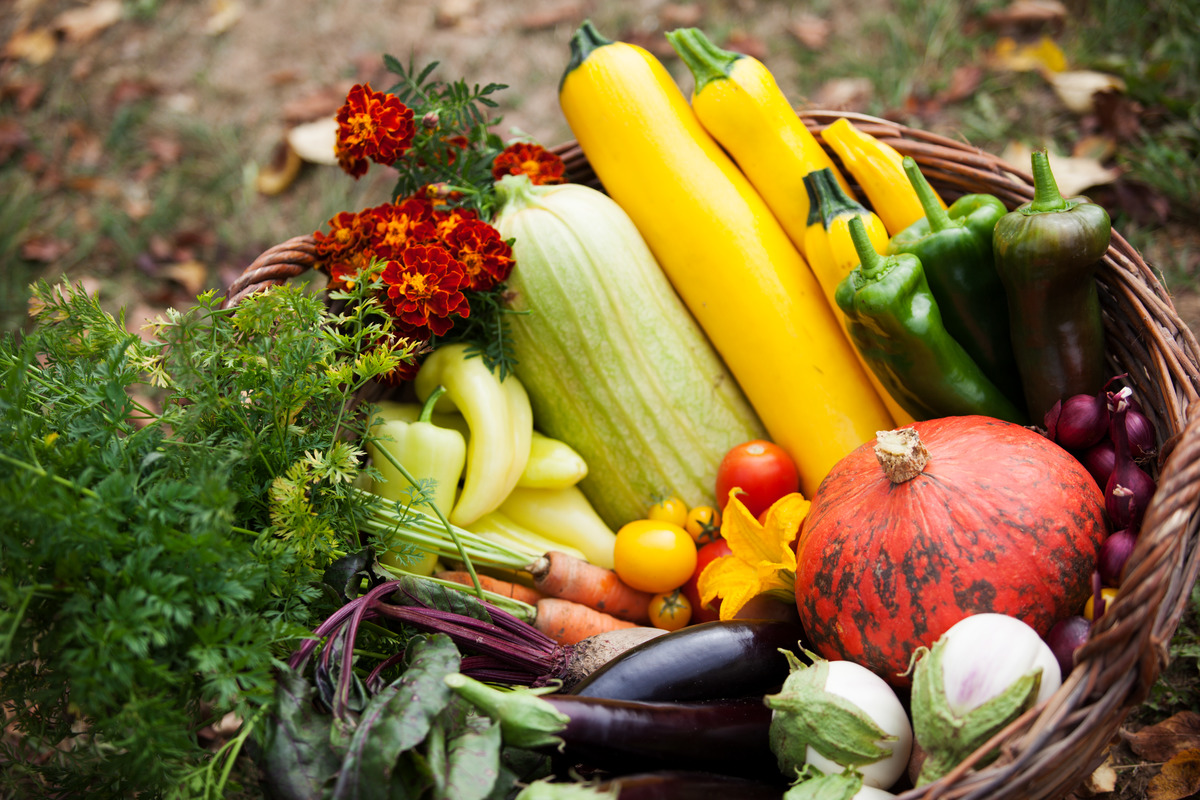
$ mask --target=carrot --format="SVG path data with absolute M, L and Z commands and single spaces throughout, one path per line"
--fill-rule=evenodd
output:
M 545 596 L 542 591 L 476 572 L 480 585 L 484 590 L 508 597 L 533 605 Z M 470 587 L 474 586 L 470 576 L 466 571 L 452 570 L 437 572 L 434 577 L 444 580 L 462 584 Z
M 622 582 L 614 571 L 558 551 L 550 551 L 526 568 L 533 578 L 534 586 L 546 595 L 572 601 L 619 618 L 637 623 L 649 622 L 648 608 L 652 595 L 633 588 Z
M 573 601 L 550 597 L 546 597 L 536 602 L 536 616 L 534 626 L 540 631 L 561 645 L 574 645 L 594 635 L 620 629 L 637 627 L 634 623 L 623 620 Z

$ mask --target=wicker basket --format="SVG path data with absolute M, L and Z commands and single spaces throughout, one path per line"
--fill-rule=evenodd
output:
M 1168 661 L 1168 645 L 1182 615 L 1200 564 L 1200 402 L 1200 344 L 1177 314 L 1168 293 L 1138 253 L 1115 231 L 1098 277 L 1106 332 L 1106 347 L 1113 374 L 1124 373 L 1160 435 L 1158 462 L 1151 467 L 1159 483 L 1117 596 L 1079 654 L 1079 663 L 1048 702 L 1026 713 L 944 779 L 903 794 L 902 798 L 1059 798 L 1079 786 L 1103 760 L 1112 738 L 1130 710 L 1142 703 Z M 842 112 L 805 111 L 800 116 L 815 133 L 842 116 L 916 161 L 933 186 L 948 200 L 966 193 L 982 192 L 997 195 L 1011 208 L 1033 197 L 1032 179 L 993 156 L 967 144 L 869 116 Z M 299 275 L 313 267 L 315 256 L 312 236 L 299 236 L 270 249 L 252 263 L 228 291 L 230 305 L 250 293 Z M 566 163 L 568 179 L 600 188 L 596 176 L 575 142 L 555 148 Z M 975 771 L 975 762 L 999 747 L 1000 758 Z

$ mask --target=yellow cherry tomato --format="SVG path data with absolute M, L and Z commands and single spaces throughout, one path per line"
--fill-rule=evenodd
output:
M 721 520 L 720 512 L 709 506 L 695 506 L 688 511 L 684 526 L 686 530 L 699 547 L 720 538 Z
M 680 590 L 676 589 L 672 591 L 656 594 L 649 603 L 649 612 L 650 622 L 654 627 L 668 631 L 675 631 L 685 626 L 690 622 L 692 611 L 691 604 Z
M 614 548 L 614 569 L 621 580 L 633 588 L 653 594 L 670 591 L 679 587 L 691 577 L 697 561 L 697 549 L 691 537 L 681 526 L 660 520 L 644 519 L 627 523 L 617 532 Z
M 1104 602 L 1104 608 L 1106 609 L 1111 605 L 1117 594 L 1117 588 L 1105 587 L 1101 591 L 1101 597 Z M 1083 615 L 1087 620 L 1092 621 L 1094 616 L 1094 595 L 1089 597 L 1085 605 Z
M 647 515 L 647 519 L 668 522 L 681 527 L 685 525 L 688 512 L 687 504 L 676 496 L 667 496 L 657 500 L 649 509 Z

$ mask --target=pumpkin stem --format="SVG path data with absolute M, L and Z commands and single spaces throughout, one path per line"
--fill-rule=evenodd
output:
M 899 484 L 914 478 L 922 473 L 930 457 L 929 452 L 921 441 L 917 431 L 912 428 L 901 428 L 895 430 L 877 432 L 874 452 L 885 474 L 893 484 Z

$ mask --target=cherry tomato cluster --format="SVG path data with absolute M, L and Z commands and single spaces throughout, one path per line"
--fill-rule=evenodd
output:
M 614 567 L 619 577 L 630 586 L 654 594 L 650 607 L 651 624 L 666 630 L 676 630 L 690 623 L 699 604 L 698 594 L 692 599 L 683 591 L 685 584 L 695 583 L 700 569 L 698 548 L 720 540 L 720 512 L 710 506 L 698 506 L 690 508 L 679 497 L 669 496 L 657 500 L 648 510 L 645 518 L 629 522 L 618 531 L 614 552 Z
M 661 497 L 647 511 L 645 518 L 628 523 L 618 531 L 614 553 L 615 569 L 619 577 L 630 586 L 654 594 L 650 609 L 651 624 L 667 630 L 675 630 L 694 622 L 712 621 L 719 618 L 718 602 L 705 607 L 700 604 L 698 581 L 700 573 L 715 559 L 732 552 L 720 533 L 723 508 L 731 490 L 736 489 L 738 498 L 754 516 L 759 517 L 779 498 L 799 490 L 799 476 L 795 463 L 781 447 L 765 440 L 754 440 L 732 447 L 719 465 L 716 481 L 716 496 L 721 507 L 702 505 L 689 508 L 683 500 L 674 496 Z

